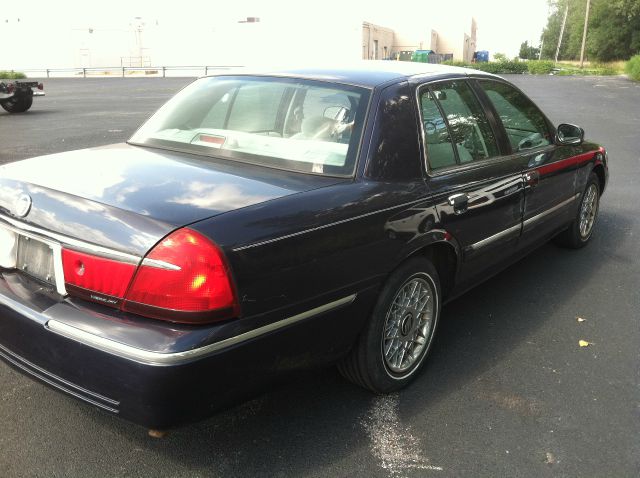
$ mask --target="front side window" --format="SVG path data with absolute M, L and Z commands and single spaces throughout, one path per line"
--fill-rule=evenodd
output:
M 368 102 L 369 90 L 306 80 L 243 76 L 229 77 L 220 76 L 200 79 L 188 86 L 166 104 L 134 134 L 130 141 L 134 144 L 182 151 L 296 171 L 330 175 L 352 175 Z
M 481 105 L 468 83 L 462 80 L 431 84 L 428 90 L 424 90 L 420 96 L 422 118 L 428 159 L 430 167 L 432 170 L 489 158 L 500 155 L 494 133 Z
M 545 118 L 538 108 L 524 95 L 513 87 L 505 83 L 488 80 L 483 80 L 478 82 L 493 104 L 501 120 L 512 148 L 514 152 L 536 148 L 549 145 L 551 141 L 551 136 Z

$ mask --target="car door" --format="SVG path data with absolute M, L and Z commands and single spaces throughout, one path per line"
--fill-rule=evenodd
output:
M 513 86 L 503 81 L 483 78 L 476 81 L 482 96 L 483 92 L 489 101 L 499 129 L 503 128 L 511 153 L 512 161 L 522 167 L 525 189 L 522 238 L 518 247 L 522 248 L 533 245 L 563 229 L 573 216 L 577 199 L 576 190 L 577 168 L 576 162 L 572 158 L 574 152 L 572 146 L 559 146 L 554 144 L 554 128 L 545 116 L 526 95 Z
M 478 276 L 496 268 L 514 254 L 521 229 L 523 201 L 523 183 L 521 166 L 504 155 L 504 147 L 467 78 L 429 83 L 419 88 L 418 95 L 423 133 L 423 142 L 427 158 L 429 187 L 436 203 L 441 227 L 454 237 L 462 251 L 462 265 L 458 279 L 459 285 L 477 280 Z

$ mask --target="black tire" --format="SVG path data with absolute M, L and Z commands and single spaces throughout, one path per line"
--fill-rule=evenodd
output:
M 5 101 L 0 104 L 7 112 L 12 113 L 21 113 L 29 110 L 32 105 L 33 100 L 33 96 L 25 96 L 15 97 L 15 96 Z
M 600 184 L 598 176 L 592 172 L 587 182 L 585 189 L 582 194 L 579 207 L 575 217 L 567 229 L 558 235 L 554 240 L 558 245 L 569 248 L 578 249 L 587 245 L 593 234 L 599 210 L 600 190 Z M 583 213 L 592 218 L 590 224 L 585 231 L 583 220 Z M 591 206 L 592 199 L 593 197 L 593 202 Z
M 403 388 L 416 376 L 430 350 L 440 314 L 441 296 L 438 274 L 433 265 L 425 258 L 411 258 L 392 273 L 382 290 L 371 317 L 349 355 L 337 366 L 344 377 L 356 384 L 377 393 L 387 393 Z M 418 310 L 399 306 L 405 288 L 411 288 L 415 283 L 417 288 L 424 287 L 425 294 L 431 294 L 430 298 L 425 297 L 423 306 L 418 302 L 417 307 L 425 313 L 420 314 Z M 416 353 L 414 358 L 412 353 L 403 353 L 401 359 L 398 353 L 400 346 L 393 348 L 393 344 L 409 344 L 407 346 Z M 405 356 L 410 363 L 405 370 L 392 370 L 393 365 L 398 369 Z M 385 333 L 397 336 L 397 340 L 387 337 L 385 341 Z M 421 289 L 413 289 L 418 295 L 419 300 Z M 417 340 L 423 338 L 424 342 L 421 347 Z M 389 364 L 394 357 L 396 364 Z M 385 353 L 385 344 L 389 346 Z M 429 327 L 426 333 L 427 322 Z

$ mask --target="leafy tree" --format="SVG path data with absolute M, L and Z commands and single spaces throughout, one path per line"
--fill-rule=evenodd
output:
M 529 59 L 534 60 L 538 59 L 538 54 L 539 56 L 540 49 L 529 45 L 527 40 L 521 44 L 519 54 L 519 58 L 524 59 Z
M 600 61 L 608 61 L 618 59 L 625 59 L 640 51 L 640 0 L 591 0 L 591 4 L 587 40 L 587 57 Z M 587 0 L 549 0 L 551 12 L 542 36 L 543 44 L 542 57 L 546 59 L 554 58 L 565 10 L 568 5 L 568 12 L 565 30 L 560 50 L 559 59 L 577 59 L 580 55 L 585 12 Z
M 589 22 L 589 35 L 587 45 L 587 52 L 599 61 L 608 61 L 620 59 L 627 59 L 636 53 L 640 52 L 640 0 L 599 0 L 593 2 L 593 14 Z

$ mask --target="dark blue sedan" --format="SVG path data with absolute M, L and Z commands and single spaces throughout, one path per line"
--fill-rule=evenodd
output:
M 313 69 L 218 75 L 197 80 L 177 94 L 135 133 L 128 143 L 29 159 L 0 167 L 0 356 L 10 365 L 56 389 L 150 429 L 162 430 L 203 418 L 258 391 L 275 376 L 334 362 L 348 379 L 379 394 L 400 389 L 417 376 L 432 343 L 443 304 L 502 269 L 550 239 L 574 249 L 587 245 L 594 231 L 599 201 L 608 181 L 607 154 L 603 146 L 583 140 L 583 129 L 566 123 L 555 127 L 527 96 L 504 79 L 480 72 L 439 65 L 369 61 L 347 70 Z

